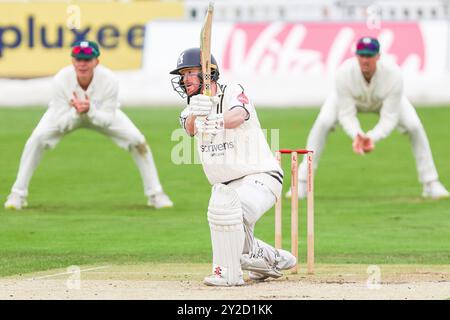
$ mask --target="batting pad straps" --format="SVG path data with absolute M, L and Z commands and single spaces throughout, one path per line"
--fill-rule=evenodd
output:
M 218 210 L 214 208 L 209 208 L 208 213 L 208 222 L 213 225 L 218 226 L 226 226 L 241 225 L 243 222 L 242 211 L 239 207 L 239 210 Z
M 243 214 L 241 206 L 240 200 L 236 192 L 232 189 L 222 184 L 215 184 L 213 187 L 208 209 L 208 221 L 211 225 L 218 226 L 224 226 L 243 225 Z

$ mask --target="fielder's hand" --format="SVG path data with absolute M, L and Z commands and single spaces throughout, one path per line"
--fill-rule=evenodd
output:
M 195 125 L 197 129 L 198 133 L 215 134 L 216 134 L 224 130 L 224 122 L 223 113 L 221 114 L 217 114 L 211 115 L 205 118 L 197 118 L 195 121 Z
M 201 94 L 194 96 L 190 98 L 190 101 L 188 106 L 189 110 L 189 115 L 195 116 L 198 117 L 204 117 L 208 116 L 213 108 L 214 106 L 215 108 L 219 101 L 219 98 L 215 96 L 208 96 Z
M 353 149 L 355 153 L 363 155 L 364 154 L 372 151 L 375 147 L 373 140 L 369 137 L 365 135 L 359 134 L 355 137 L 355 138 L 353 142 Z
M 90 105 L 89 97 L 85 94 L 85 99 L 87 100 L 83 100 L 79 99 L 76 93 L 77 92 L 73 92 L 73 99 L 70 100 L 70 105 L 76 109 L 76 110 L 79 114 L 86 113 L 89 111 Z

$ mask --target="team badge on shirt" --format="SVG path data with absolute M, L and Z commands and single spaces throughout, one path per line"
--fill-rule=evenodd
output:
M 243 93 L 242 93 L 237 97 L 238 101 L 239 101 L 244 104 L 248 104 L 249 102 L 249 101 L 245 94 Z

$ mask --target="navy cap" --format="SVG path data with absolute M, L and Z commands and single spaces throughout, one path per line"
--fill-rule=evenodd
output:
M 378 54 L 380 49 L 380 45 L 378 40 L 376 38 L 370 37 L 364 37 L 360 39 L 359 39 L 356 46 L 356 53 L 357 55 L 370 56 L 374 56 Z
M 100 52 L 99 47 L 97 43 L 93 41 L 78 41 L 72 44 L 72 49 L 71 56 L 80 59 L 84 59 L 88 60 L 96 58 L 100 55 Z

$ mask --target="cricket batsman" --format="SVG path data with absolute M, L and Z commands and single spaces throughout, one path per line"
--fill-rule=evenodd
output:
M 14 184 L 5 204 L 5 208 L 19 210 L 27 206 L 28 187 L 33 174 L 40 161 L 45 149 L 54 148 L 65 135 L 77 129 L 82 128 L 94 130 L 109 137 L 120 147 L 131 152 L 141 175 L 144 187 L 144 192 L 148 199 L 147 205 L 155 208 L 172 207 L 173 203 L 164 192 L 160 183 L 152 154 L 144 136 L 124 113 L 119 109 L 120 105 L 118 98 L 118 83 L 112 71 L 99 64 L 100 49 L 96 42 L 90 41 L 77 41 L 71 48 L 72 64 L 59 71 L 53 78 L 53 92 L 48 109 L 26 143 L 20 162 L 17 178 Z
M 211 84 L 212 96 L 202 95 L 202 81 L 200 48 L 190 48 L 180 54 L 176 68 L 169 73 L 176 75 L 172 80 L 173 87 L 183 98 L 187 98 L 187 105 L 180 115 L 180 123 L 189 135 L 196 138 L 199 157 L 207 178 L 212 186 L 207 215 L 210 228 L 213 256 L 212 274 L 204 279 L 204 284 L 212 286 L 238 286 L 244 284 L 242 270 L 248 270 L 250 279 L 263 280 L 269 277 L 278 278 L 282 276 L 281 270 L 289 269 L 296 265 L 296 258 L 285 250 L 277 249 L 254 237 L 254 227 L 259 218 L 274 205 L 281 193 L 283 173 L 272 153 L 262 132 L 255 108 L 241 85 L 221 85 L 217 83 L 219 76 L 219 69 L 215 58 L 211 55 Z
M 353 151 L 360 155 L 373 151 L 377 142 L 389 136 L 393 129 L 397 128 L 408 135 L 411 142 L 419 179 L 423 186 L 422 197 L 436 199 L 449 197 L 449 193 L 439 180 L 437 170 L 434 163 L 430 146 L 425 130 L 414 108 L 405 96 L 403 88 L 403 80 L 400 68 L 396 65 L 380 58 L 380 44 L 376 38 L 364 37 L 357 42 L 356 51 L 356 56 L 345 61 L 337 70 L 335 82 L 335 89 L 324 103 L 307 139 L 307 149 L 315 150 L 315 160 L 314 165 L 316 169 L 330 131 L 339 123 L 353 141 Z M 375 127 L 367 132 L 362 131 L 357 115 L 360 112 L 370 112 L 379 114 L 379 120 Z M 299 167 L 299 198 L 306 198 L 306 185 L 307 161 L 305 156 Z M 291 189 L 285 196 L 291 197 Z

